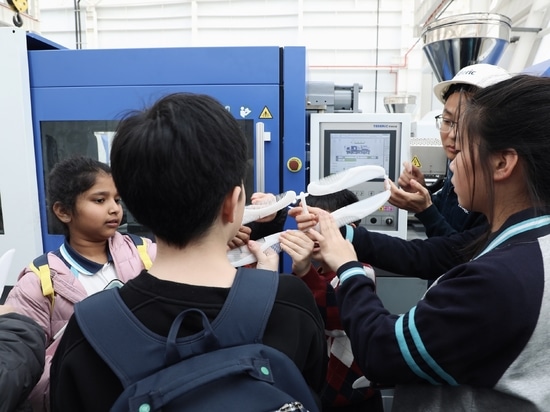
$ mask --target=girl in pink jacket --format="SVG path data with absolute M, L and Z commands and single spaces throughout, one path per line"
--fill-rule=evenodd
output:
M 58 163 L 51 172 L 48 179 L 48 208 L 65 233 L 65 240 L 61 247 L 35 259 L 32 264 L 21 272 L 17 282 L 7 297 L 6 304 L 16 307 L 18 311 L 32 318 L 43 328 L 46 338 L 46 361 L 44 373 L 30 396 L 34 411 L 49 411 L 49 366 L 63 330 L 73 312 L 73 305 L 92 294 L 109 287 L 118 286 L 135 277 L 144 269 L 149 267 L 156 254 L 156 245 L 149 239 L 118 233 L 123 214 L 121 200 L 112 178 L 109 166 L 90 158 L 77 156 Z

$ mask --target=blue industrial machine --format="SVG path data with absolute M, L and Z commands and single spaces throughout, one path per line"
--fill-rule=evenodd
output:
M 249 141 L 250 173 L 246 183 L 246 190 L 249 195 L 256 191 L 280 193 L 286 190 L 304 191 L 306 179 L 306 149 L 304 141 L 306 130 L 306 111 L 305 49 L 301 47 L 245 47 L 203 48 L 182 48 L 81 50 L 29 50 L 29 70 L 42 231 L 44 251 L 56 248 L 62 243 L 62 236 L 53 230 L 51 217 L 47 214 L 45 198 L 46 186 L 45 177 L 57 161 L 76 153 L 86 155 L 108 162 L 110 143 L 119 119 L 129 110 L 144 108 L 165 94 L 182 91 L 208 94 L 218 99 L 238 120 Z M 128 231 L 139 230 L 139 225 L 133 223 L 129 216 Z
M 148 106 L 162 96 L 174 92 L 188 92 L 208 94 L 218 99 L 238 121 L 249 142 L 249 174 L 245 183 L 248 195 L 256 191 L 279 193 L 292 190 L 298 193 L 305 190 L 309 180 L 323 177 L 316 170 L 310 175 L 308 129 L 311 115 L 321 113 L 336 115 L 358 112 L 358 95 L 361 85 L 341 86 L 323 82 L 306 82 L 306 50 L 302 47 L 213 47 L 130 49 L 69 50 L 37 35 L 15 28 L 0 28 L 0 52 L 4 58 L 1 102 L 9 108 L 2 113 L 2 123 L 6 135 L 2 143 L 6 154 L 3 164 L 18 171 L 17 175 L 1 177 L 3 224 L 0 245 L 4 250 L 15 245 L 17 249 L 14 267 L 19 270 L 40 253 L 58 248 L 63 240 L 46 205 L 47 177 L 56 162 L 75 154 L 83 154 L 108 163 L 110 144 L 119 121 L 127 112 Z M 124 230 L 140 234 L 145 230 L 128 214 Z M 17 273 L 11 272 L 7 285 L 14 283 Z

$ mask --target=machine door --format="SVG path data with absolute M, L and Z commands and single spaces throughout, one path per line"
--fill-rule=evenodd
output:
M 40 204 L 42 238 L 45 250 L 56 249 L 64 238 L 53 229 L 46 205 L 46 176 L 58 161 L 74 154 L 87 155 L 108 163 L 110 144 L 119 120 L 128 110 L 145 108 L 164 95 L 175 92 L 188 92 L 208 94 L 218 99 L 239 122 L 249 142 L 250 171 L 246 181 L 247 195 L 259 190 L 279 194 L 282 186 L 279 173 L 281 138 L 279 48 L 257 48 L 232 50 L 212 48 L 208 50 L 208 61 L 200 61 L 206 56 L 196 52 L 202 49 L 184 49 L 148 50 L 123 50 L 113 54 L 111 50 L 81 51 L 65 51 L 57 56 L 45 54 L 31 55 L 31 87 L 38 187 Z M 123 229 L 139 234 L 146 230 L 128 214 Z M 106 71 L 97 63 L 112 60 L 116 71 Z M 56 74 L 62 66 L 67 75 L 64 79 Z M 84 72 L 84 76 L 70 76 L 71 71 Z M 210 64 L 216 63 L 216 55 L 219 61 L 214 72 Z M 143 70 L 135 76 L 137 66 Z M 97 71 L 90 70 L 90 65 L 96 66 Z M 125 72 L 128 76 L 118 76 Z M 254 77 L 253 73 L 262 75 Z
M 175 86 L 169 89 L 145 87 L 138 90 L 133 90 L 114 88 L 99 88 L 83 90 L 72 89 L 58 90 L 41 90 L 34 93 L 34 100 L 37 105 L 53 100 L 66 103 L 52 106 L 47 104 L 35 111 L 36 122 L 35 133 L 38 140 L 36 144 L 39 195 L 42 219 L 42 235 L 45 251 L 57 248 L 63 240 L 61 233 L 56 229 L 55 220 L 46 204 L 47 176 L 56 163 L 74 154 L 83 154 L 109 164 L 109 150 L 121 113 L 128 110 L 143 107 L 143 103 L 150 104 L 165 93 L 183 91 L 208 94 L 220 100 L 237 119 L 248 140 L 249 146 L 249 171 L 245 184 L 248 197 L 253 193 L 258 185 L 255 176 L 270 176 L 264 183 L 263 190 L 278 193 L 279 189 L 278 172 L 265 172 L 264 168 L 278 169 L 279 146 L 277 143 L 278 123 L 262 124 L 263 129 L 269 128 L 270 142 L 263 142 L 256 138 L 255 130 L 260 119 L 251 117 L 251 113 L 261 113 L 264 106 L 273 107 L 273 116 L 278 115 L 278 87 L 258 87 L 226 87 L 221 90 L 211 87 L 193 87 Z M 147 235 L 147 229 L 135 222 L 130 214 L 126 214 L 125 223 L 120 230 Z M 256 164 L 254 160 L 256 152 L 261 152 L 263 164 Z M 265 96 L 260 103 L 251 102 L 259 95 Z M 75 105 L 69 103 L 80 99 L 83 104 Z M 86 102 L 102 102 L 92 106 Z

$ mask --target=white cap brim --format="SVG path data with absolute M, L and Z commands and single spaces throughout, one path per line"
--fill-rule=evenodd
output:
M 464 67 L 451 80 L 443 81 L 434 86 L 434 94 L 441 103 L 445 104 L 444 96 L 447 92 L 450 86 L 454 84 L 463 84 L 476 86 L 480 88 L 484 88 L 513 77 L 507 71 L 499 66 L 481 63 Z

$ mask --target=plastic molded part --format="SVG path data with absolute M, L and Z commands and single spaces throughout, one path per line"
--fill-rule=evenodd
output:
M 339 209 L 331 213 L 335 221 L 339 227 L 346 225 L 361 219 L 369 215 L 382 207 L 388 200 L 391 194 L 390 190 L 386 190 L 375 195 Z
M 314 182 L 309 183 L 307 187 L 307 193 L 310 195 L 319 196 L 334 193 L 349 188 L 358 184 L 364 182 L 379 178 L 382 179 L 386 177 L 386 173 L 383 167 L 374 165 L 366 165 L 364 166 L 358 166 L 333 174 Z
M 294 202 L 296 198 L 296 193 L 291 190 L 275 196 L 275 202 L 254 204 L 246 206 L 244 211 L 243 220 L 242 224 L 244 225 L 275 213 Z
M 231 264 L 235 267 L 240 267 L 246 265 L 251 264 L 257 261 L 255 255 L 249 251 L 247 245 L 241 247 L 233 249 L 227 252 L 227 256 Z M 281 232 L 277 232 L 277 233 L 267 236 L 261 239 L 257 240 L 257 242 L 262 243 L 260 249 L 264 253 L 268 248 L 272 247 L 277 253 L 281 251 L 279 241 L 279 236 Z
M 339 209 L 331 213 L 336 223 L 340 227 L 361 219 L 377 210 L 385 204 L 389 198 L 391 193 L 389 189 L 375 195 Z M 256 256 L 250 252 L 246 246 L 230 250 L 227 254 L 228 259 L 235 268 L 256 262 Z M 280 252 L 279 236 L 281 232 L 279 232 L 257 240 L 262 243 L 260 250 L 264 253 L 269 247 L 273 248 L 276 252 Z

